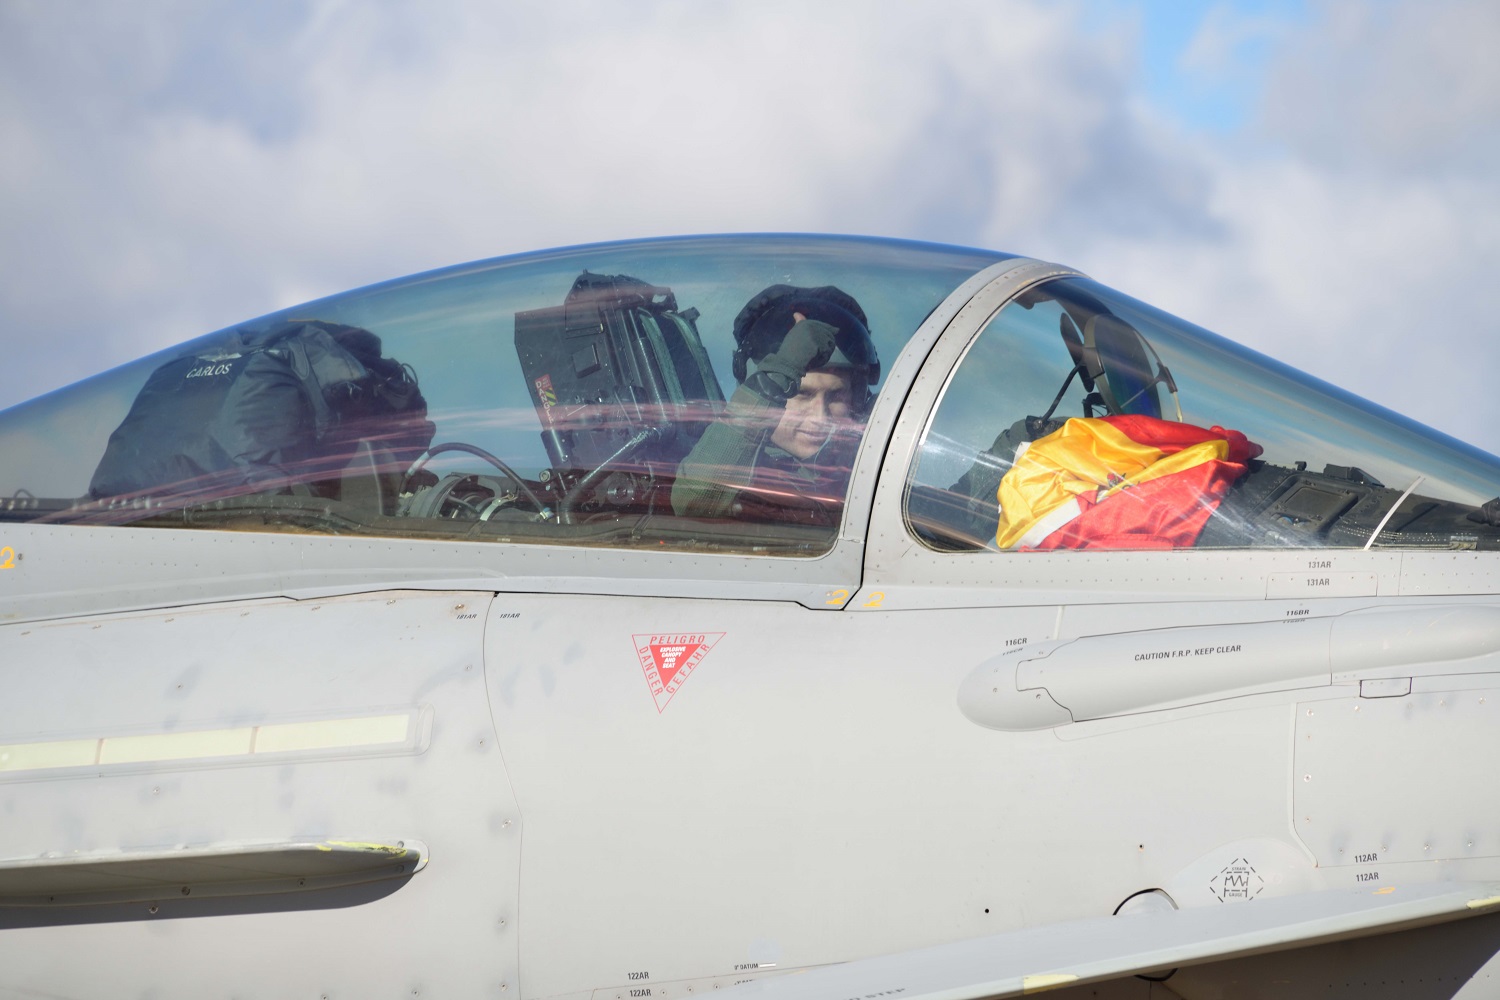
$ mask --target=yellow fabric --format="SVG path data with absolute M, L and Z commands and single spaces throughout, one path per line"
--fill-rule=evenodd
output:
M 1225 439 L 1209 440 L 1167 455 L 1153 445 L 1138 443 L 1101 418 L 1072 418 L 1058 430 L 1030 444 L 1001 481 L 997 494 L 1000 510 L 996 541 L 1001 550 L 1015 546 L 1042 518 L 1081 495 L 1101 501 L 1123 489 L 1227 457 L 1229 445 Z

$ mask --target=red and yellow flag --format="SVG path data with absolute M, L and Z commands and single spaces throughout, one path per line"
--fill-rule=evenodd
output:
M 1018 450 L 1014 466 L 1001 481 L 998 492 L 1000 514 L 996 540 L 1001 549 L 1108 548 L 1153 549 L 1192 545 L 1232 482 L 1247 471 L 1247 462 L 1262 452 L 1241 433 L 1216 426 L 1210 429 L 1140 415 L 1069 419 L 1062 428 Z

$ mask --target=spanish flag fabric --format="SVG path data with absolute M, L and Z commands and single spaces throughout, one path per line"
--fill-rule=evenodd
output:
M 996 541 L 1001 550 L 1077 548 L 1162 549 L 1192 545 L 1231 484 L 1248 470 L 1247 462 L 1263 451 L 1239 432 L 1215 426 L 1210 429 L 1143 416 L 1127 415 L 1069 419 L 1062 428 L 1017 450 L 1015 462 L 997 489 L 1000 512 Z

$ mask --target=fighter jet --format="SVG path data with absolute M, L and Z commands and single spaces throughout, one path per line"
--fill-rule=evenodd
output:
M 869 238 L 762 235 L 675 238 L 567 248 L 473 263 L 335 295 L 213 333 L 0 412 L 0 997 L 471 997 L 588 1000 L 983 998 L 1486 997 L 1500 995 L 1500 537 L 1500 461 L 1093 281 L 1071 267 L 1003 253 Z

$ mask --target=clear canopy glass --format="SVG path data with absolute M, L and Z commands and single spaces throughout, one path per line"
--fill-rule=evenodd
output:
M 951 377 L 924 435 L 908 489 L 907 516 L 913 532 L 932 547 L 953 550 L 1001 550 L 1313 547 L 1500 548 L 1500 503 L 1483 507 L 1500 494 L 1500 460 L 1089 280 L 1060 278 L 1033 288 L 1000 309 L 970 346 Z
M 0 518 L 41 522 L 293 531 L 810 554 L 829 549 L 841 516 L 850 463 L 863 432 L 864 398 L 926 316 L 963 280 L 1004 255 L 896 241 L 790 236 L 668 239 L 572 248 L 487 261 L 382 284 L 294 307 L 191 342 L 0 413 Z M 830 320 L 835 356 L 801 359 L 834 388 L 815 399 L 793 379 L 786 396 L 749 408 L 731 403 L 741 375 L 754 377 L 793 326 L 812 313 Z M 789 292 L 769 345 L 736 361 L 736 322 L 752 299 L 778 285 Z M 860 325 L 868 330 L 868 345 L 850 338 Z

